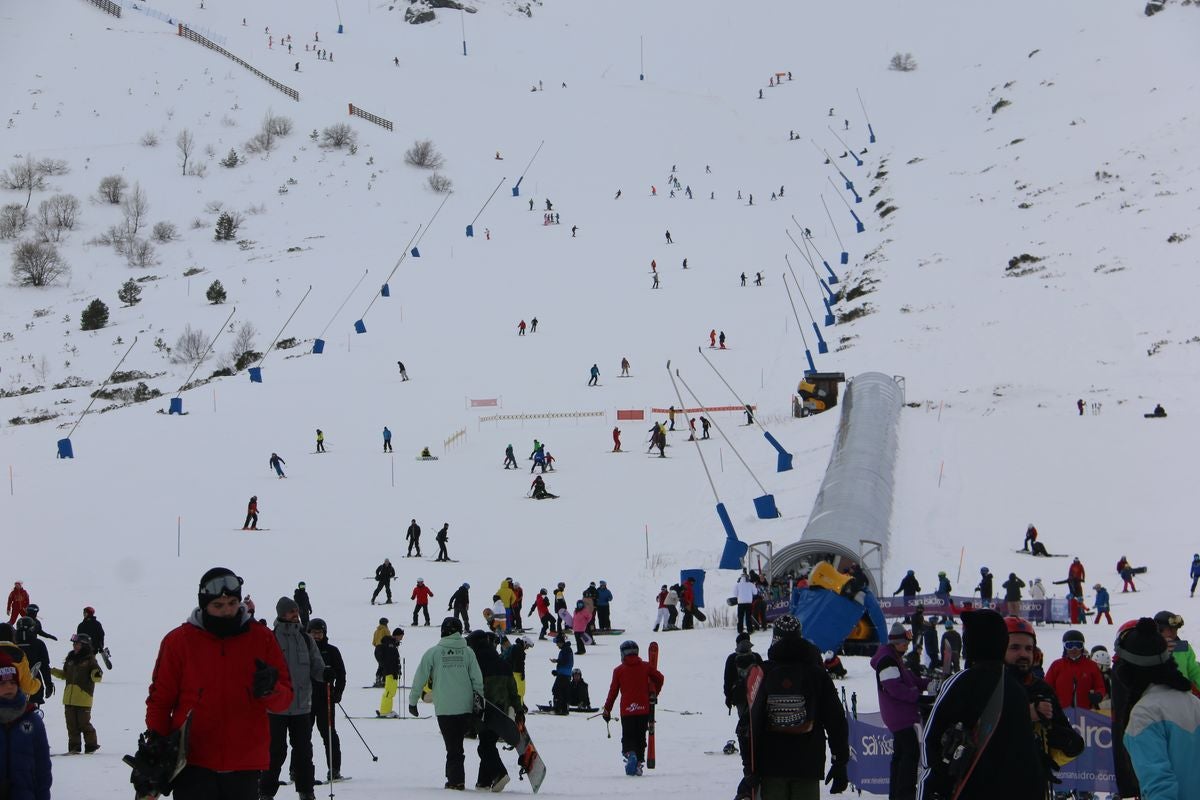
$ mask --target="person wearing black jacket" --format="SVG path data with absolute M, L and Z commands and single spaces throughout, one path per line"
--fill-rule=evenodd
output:
M 77 627 L 77 633 L 86 634 L 90 637 L 97 653 L 102 653 L 105 651 L 105 633 L 102 625 L 95 615 L 95 608 L 88 606 L 83 609 L 83 618 Z
M 375 577 L 377 584 L 371 598 L 371 604 L 374 605 L 376 599 L 382 590 L 386 593 L 386 604 L 393 603 L 390 582 L 397 576 L 394 568 L 389 559 L 385 558 L 383 562 L 377 568 L 375 572 Z
M 306 583 L 300 580 L 293 594 L 293 598 L 299 608 L 300 620 L 302 628 L 307 628 L 313 609 L 306 588 Z
M 38 605 L 30 603 L 26 608 L 23 616 L 30 618 L 34 621 L 36 636 L 57 641 L 59 638 L 44 631 L 42 624 L 38 616 L 40 609 Z M 99 652 L 98 648 L 95 652 Z
M 1025 582 L 1018 577 L 1014 573 L 1010 573 L 1009 578 L 1001 585 L 1005 590 L 1005 599 L 1008 615 L 1019 617 L 1020 613 L 1021 589 L 1025 587 Z
M 411 523 L 406 532 L 406 538 L 408 545 L 406 557 L 412 557 L 414 548 L 415 548 L 417 557 L 421 557 L 421 553 L 419 539 L 420 539 L 421 529 L 414 518 Z
M 470 587 L 469 583 L 464 582 L 450 597 L 448 603 L 447 610 L 452 611 L 452 616 L 456 618 L 460 619 L 465 629 L 469 629 L 470 625 L 468 618 L 469 604 L 469 591 Z
M 329 642 L 326 623 L 321 618 L 312 618 L 306 628 L 315 642 L 325 664 L 324 682 L 313 681 L 313 704 L 312 724 L 318 728 L 325 748 L 327 759 L 327 780 L 341 780 L 341 759 L 340 740 L 336 728 L 336 715 L 331 712 L 340 703 L 346 687 L 347 679 L 345 665 L 340 650 Z
M 398 692 L 401 663 L 398 647 L 404 637 L 404 631 L 400 628 L 395 628 L 390 635 L 384 635 L 375 649 L 374 654 L 379 667 L 378 672 L 384 678 L 384 692 L 381 699 L 380 707 L 376 712 L 377 717 L 390 718 L 395 718 L 399 716 L 393 709 L 393 702 Z
M 743 765 L 743 780 L 739 786 L 738 797 L 749 797 L 751 769 L 749 738 L 749 722 L 746 689 L 746 677 L 751 667 L 763 663 L 761 656 L 753 651 L 750 633 L 744 632 L 738 634 L 736 638 L 735 651 L 727 657 L 724 668 L 723 687 L 726 709 L 736 708 L 738 715 L 735 731 Z
M 902 580 L 897 590 L 893 592 L 893 596 L 903 593 L 905 599 L 910 599 L 920 593 L 921 588 L 916 578 L 913 570 L 908 570 L 905 576 Z
M 976 589 L 979 592 L 981 600 L 988 601 L 992 599 L 993 595 L 993 582 L 994 576 L 987 567 L 981 567 L 980 571 L 981 575 L 981 579 Z
M 774 639 L 763 667 L 764 680 L 750 712 L 752 729 L 754 781 L 761 786 L 763 797 L 815 796 L 823 777 L 832 795 L 844 792 L 848 785 L 849 733 L 844 709 L 816 646 L 801 637 L 801 626 L 796 618 L 787 613 L 774 622 Z M 826 738 L 833 758 L 829 773 L 825 772 Z M 786 686 L 790 689 L 773 691 L 772 686 Z
M 41 681 L 42 687 L 33 695 L 29 697 L 29 701 L 40 707 L 48 697 L 53 696 L 55 688 L 53 684 L 48 652 L 45 644 L 38 639 L 35 630 L 35 621 L 29 617 L 21 617 L 15 627 L 14 642 L 25 654 L 31 667 L 36 669 L 33 676 Z

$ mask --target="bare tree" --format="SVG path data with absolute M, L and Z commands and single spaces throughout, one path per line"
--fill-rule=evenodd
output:
M 434 172 L 428 176 L 427 182 L 430 188 L 437 193 L 450 193 L 452 186 L 452 179 L 439 172 Z
M 120 204 L 124 191 L 128 185 L 125 179 L 119 175 L 112 175 L 104 178 L 100 181 L 98 192 L 101 198 L 111 204 Z
M 144 268 L 152 266 L 158 263 L 154 246 L 148 239 L 135 239 L 129 241 L 127 249 L 127 261 L 130 266 Z
M 77 198 L 72 195 L 59 194 L 39 203 L 37 218 L 38 233 L 46 241 L 57 242 L 61 240 L 63 233 L 74 229 L 77 224 L 80 204 Z
M 187 128 L 183 128 L 178 134 L 176 138 L 176 145 L 179 152 L 182 164 L 182 174 L 186 176 L 188 161 L 195 147 L 195 140 L 193 135 Z
M 135 237 L 145 222 L 149 209 L 148 199 L 145 192 L 141 187 L 139 183 L 135 183 L 133 187 L 123 200 L 121 206 L 124 214 L 126 231 L 129 241 Z
M 192 366 L 198 366 L 207 360 L 209 343 L 207 337 L 202 330 L 194 329 L 188 324 L 178 339 L 171 353 L 170 360 L 174 363 Z
M 31 155 L 26 155 L 24 159 L 13 163 L 8 170 L 0 174 L 0 187 L 11 190 L 20 191 L 25 191 L 27 196 L 24 207 L 27 212 L 33 191 L 45 189 L 46 184 L 45 179 L 47 174 L 44 165 L 34 160 Z
M 263 121 L 262 130 L 269 133 L 273 136 L 287 136 L 293 129 L 293 123 L 291 119 L 287 117 L 276 115 L 269 109 Z
M 437 150 L 432 140 L 426 139 L 415 141 L 412 147 L 407 150 L 404 157 L 405 162 L 413 166 L 435 170 L 444 165 L 444 158 Z
M 327 127 L 322 132 L 322 145 L 329 147 L 338 148 L 354 144 L 357 139 L 357 134 L 351 126 L 345 123 L 337 123 L 337 124 Z
M 168 243 L 179 238 L 178 229 L 173 223 L 166 221 L 161 221 L 154 224 L 152 231 L 152 236 L 154 240 L 160 243 Z
M 12 270 L 13 275 L 18 284 L 24 286 L 42 287 L 52 285 L 61 277 L 69 274 L 69 267 L 52 244 L 43 242 L 23 241 L 14 246 Z
M 50 370 L 50 363 L 47 357 L 43 354 L 39 358 L 35 365 L 34 370 L 41 382 L 45 383 Z
M 24 229 L 26 222 L 26 213 L 24 208 L 18 203 L 4 205 L 0 210 L 0 241 L 14 238 Z
M 896 71 L 909 72 L 917 69 L 917 63 L 911 53 L 901 53 L 897 52 L 891 59 L 889 65 L 889 69 Z

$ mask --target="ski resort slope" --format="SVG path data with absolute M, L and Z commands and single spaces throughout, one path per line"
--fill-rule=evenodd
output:
M 0 453 L 13 478 L 0 503 L 7 547 L 0 581 L 24 580 L 48 630 L 66 640 L 83 605 L 93 605 L 108 631 L 116 667 L 99 687 L 94 716 L 103 750 L 87 759 L 55 759 L 55 793 L 118 798 L 130 791 L 119 756 L 134 749 L 157 642 L 192 609 L 198 576 L 215 563 L 235 569 L 264 616 L 302 580 L 351 671 L 346 710 L 368 716 L 377 705 L 369 638 L 380 614 L 408 628 L 415 578 L 433 588 L 434 627 L 411 629 L 401 650 L 410 670 L 434 639 L 443 598 L 469 580 L 474 620 L 506 575 L 533 593 L 563 580 L 572 599 L 592 580 L 606 579 L 615 594 L 614 621 L 646 649 L 657 589 L 685 568 L 707 568 L 710 618 L 720 623 L 734 575 L 715 570 L 724 535 L 714 511 L 714 487 L 743 541 L 787 544 L 799 537 L 823 473 L 840 412 L 794 421 L 789 406 L 809 348 L 819 370 L 902 375 L 907 390 L 885 587 L 911 568 L 929 586 L 940 568 L 967 594 L 982 564 L 1001 576 L 1064 578 L 1068 558 L 1037 562 L 1013 552 L 1032 521 L 1052 552 L 1083 557 L 1091 583 L 1117 584 L 1111 567 L 1122 554 L 1150 568 L 1136 595 L 1114 594 L 1114 617 L 1187 610 L 1186 563 L 1197 548 L 1186 480 L 1198 431 L 1188 412 L 1197 384 L 1195 188 L 1197 10 L 1175 5 L 1149 20 L 1137 8 L 1083 3 L 762 4 L 742 9 L 709 2 L 531 4 L 532 17 L 496 0 L 413 27 L 399 5 L 159 0 L 116 18 L 77 0 L 0 8 L 0 46 L 9 66 L 0 125 L 4 168 L 25 154 L 68 162 L 29 206 L 62 192 L 81 197 L 80 224 L 58 246 L 73 268 L 69 282 L 43 289 L 0 287 L 0 389 L 88 380 L 94 385 L 0 398 Z M 549 767 L 546 795 L 732 796 L 741 764 L 718 752 L 734 730 L 719 691 L 732 629 L 658 634 L 666 680 L 659 722 L 659 768 L 632 782 L 598 719 L 531 717 L 530 728 Z M 440 796 L 442 747 L 432 721 L 358 722 L 378 763 L 343 724 L 344 797 Z M 280 333 L 301 344 L 269 354 L 259 385 L 240 372 L 183 393 L 185 417 L 159 415 L 192 370 L 165 357 L 187 324 L 213 336 L 236 306 L 232 323 L 253 322 L 260 351 Z M 739 403 L 694 349 L 699 348 L 795 458 L 795 470 L 775 473 L 775 453 L 739 413 L 714 412 L 713 441 L 701 444 L 713 487 L 687 434 L 673 432 L 665 461 L 646 455 L 647 422 L 615 422 L 615 411 L 680 405 L 667 370 L 678 371 L 683 405 Z M 173 221 L 180 239 L 157 246 L 157 265 L 133 269 L 109 247 L 88 243 L 121 220 L 121 210 L 93 199 L 101 177 L 117 174 L 146 190 L 150 222 Z M 825 329 L 824 356 L 793 284 L 803 340 L 781 282 L 789 261 L 818 324 L 823 290 L 797 246 L 801 225 L 853 297 L 836 303 L 836 313 L 870 312 Z M 86 418 L 71 436 L 76 458 L 56 461 L 54 447 L 137 336 L 123 370 L 141 370 L 162 398 Z M 291 118 L 295 131 L 233 169 L 216 163 L 253 136 L 267 111 Z M 402 154 L 422 138 L 435 141 L 454 189 L 444 204 Z M 175 35 L 180 18 L 301 95 L 297 103 L 232 61 Z M 557 457 L 550 503 L 526 500 L 533 438 Z M 613 640 L 577 659 L 599 704 L 618 656 Z M 386 556 L 397 566 L 397 606 L 369 608 L 372 569 Z M 549 697 L 551 647 L 542 642 L 529 654 L 529 704 Z M 346 121 L 358 132 L 357 153 L 318 146 L 307 134 Z M 873 709 L 874 687 L 865 659 L 849 659 L 847 688 Z M 213 242 L 217 205 L 245 215 L 237 242 Z M 183 175 L 175 137 L 191 131 L 206 176 Z M 82 333 L 78 314 L 96 296 L 110 305 L 108 327 Z M 424 560 L 403 559 L 403 531 L 413 517 L 422 524 Z M 114 295 L 125 279 L 149 276 L 139 305 L 123 308 Z M 66 750 L 58 698 L 45 707 L 54 751 Z M 449 522 L 451 565 L 430 562 L 441 523 Z M 259 497 L 261 533 L 239 530 L 249 496 Z M 757 520 L 752 499 L 773 493 L 783 517 Z M 349 102 L 395 123 L 393 132 L 346 115 Z M 234 338 L 226 331 L 197 376 L 209 375 Z M 912 52 L 917 71 L 888 71 L 893 53 Z M 223 306 L 203 299 L 213 279 L 229 291 Z M 727 333 L 729 350 L 707 350 L 710 329 Z M 59 412 L 51 422 L 12 426 L 10 419 Z M 286 459 L 286 481 L 267 469 L 272 451 Z M 394 457 L 381 453 L 383 426 L 393 430 Z M 538 317 L 538 331 L 518 338 L 517 322 Z M 482 422 L 492 414 L 564 416 Z M 509 442 L 521 469 L 500 469 Z M 1099 414 L 1077 415 L 1076 400 L 1099 404 Z M 421 252 L 394 267 L 415 235 Z M 305 52 L 305 44 L 332 50 L 332 62 Z M 867 148 L 862 168 L 840 153 Z M 672 168 L 693 199 L 667 185 Z M 562 222 L 544 226 L 547 198 Z M 610 453 L 617 423 L 626 453 Z M 1142 419 L 1160 401 L 1168 419 Z M 312 455 L 319 427 L 329 453 Z M 859 91 L 878 141 L 870 144 Z M 594 362 L 601 386 L 585 386 Z M 414 459 L 428 445 L 439 461 Z

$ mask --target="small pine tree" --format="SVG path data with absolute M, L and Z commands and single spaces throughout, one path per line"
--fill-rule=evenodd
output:
M 219 280 L 215 280 L 208 288 L 206 292 L 206 296 L 210 303 L 215 304 L 221 304 L 227 299 L 227 295 L 226 291 Z
M 118 299 L 127 306 L 131 307 L 140 302 L 140 297 L 142 289 L 135 280 L 129 278 L 120 288 L 117 293 Z
M 236 226 L 232 215 L 227 212 L 222 212 L 217 221 L 215 233 L 216 240 L 221 241 L 228 241 L 233 240 L 236 233 Z
M 240 159 L 235 149 L 231 148 L 227 156 L 218 163 L 227 168 L 232 168 L 237 167 L 240 162 Z
M 105 327 L 107 323 L 109 315 L 108 307 L 99 299 L 95 299 L 86 307 L 81 316 L 81 330 L 96 330 Z

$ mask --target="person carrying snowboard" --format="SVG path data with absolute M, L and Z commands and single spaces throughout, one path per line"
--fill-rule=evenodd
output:
M 483 681 L 483 697 L 506 714 L 512 714 L 515 721 L 519 724 L 523 721 L 523 708 L 512 671 L 496 651 L 496 640 L 492 632 L 476 630 L 467 635 L 466 642 L 476 657 Z M 477 734 L 478 738 L 477 751 L 480 760 L 475 787 L 479 791 L 488 790 L 499 793 L 511 780 L 497 750 L 498 734 L 486 724 L 479 724 Z
M 286 463 L 278 454 L 273 452 L 269 460 L 269 467 L 274 469 L 279 479 L 287 478 L 282 468 L 285 463 Z
M 446 562 L 451 560 L 448 555 L 446 544 L 448 540 L 448 522 L 445 522 L 434 538 L 439 547 L 438 554 L 434 561 L 439 561 Z
M 476 657 L 463 639 L 461 622 L 449 616 L 441 624 L 439 641 L 425 652 L 413 676 L 408 709 L 413 717 L 419 716 L 417 703 L 427 683 L 431 685 L 437 722 L 446 748 L 445 774 L 446 778 L 445 789 L 465 790 L 465 759 L 463 743 L 472 719 L 482 710 L 482 697 L 485 691 L 482 674 Z
M 385 558 L 383 562 L 377 568 L 375 572 L 375 577 L 377 585 L 371 597 L 371 604 L 374 605 L 377 598 L 381 591 L 386 592 L 386 604 L 392 604 L 392 592 L 390 586 L 391 580 L 397 576 L 394 568 L 389 559 Z
M 407 529 L 405 538 L 408 543 L 406 557 L 412 557 L 414 548 L 416 551 L 416 557 L 421 557 L 421 553 L 419 541 L 421 532 L 421 529 L 414 518 L 410 521 L 410 525 Z
M 252 496 L 248 502 L 247 515 L 242 530 L 257 530 L 258 512 L 258 501 L 257 496 Z
M 505 459 L 503 463 L 504 469 L 517 469 L 517 462 L 516 462 L 512 444 L 508 444 L 505 451 Z
M 1117 565 L 1117 572 L 1122 579 L 1123 583 L 1122 593 L 1132 592 L 1136 592 L 1137 590 L 1134 578 L 1136 571 L 1125 556 L 1122 556 Z M 1193 559 L 1193 566 L 1197 561 Z
M 316 453 L 322 453 L 326 452 L 324 445 L 325 437 L 321 429 L 316 429 Z
M 800 622 L 788 613 L 775 621 L 773 641 L 768 651 L 768 660 L 762 665 L 763 677 L 750 709 L 753 781 L 761 787 L 762 798 L 818 796 L 822 779 L 830 788 L 830 794 L 840 794 L 848 788 L 849 730 L 844 711 L 832 681 L 823 666 L 821 655 L 814 645 L 802 638 Z M 833 759 L 829 771 L 825 772 L 826 739 Z
M 608 694 L 603 709 L 602 716 L 606 723 L 611 720 L 611 712 L 619 693 L 621 700 L 620 713 L 622 754 L 627 775 L 641 775 L 643 771 L 651 709 L 663 687 L 664 679 L 662 673 L 640 658 L 638 644 L 630 639 L 620 645 L 621 663 L 614 670 Z

